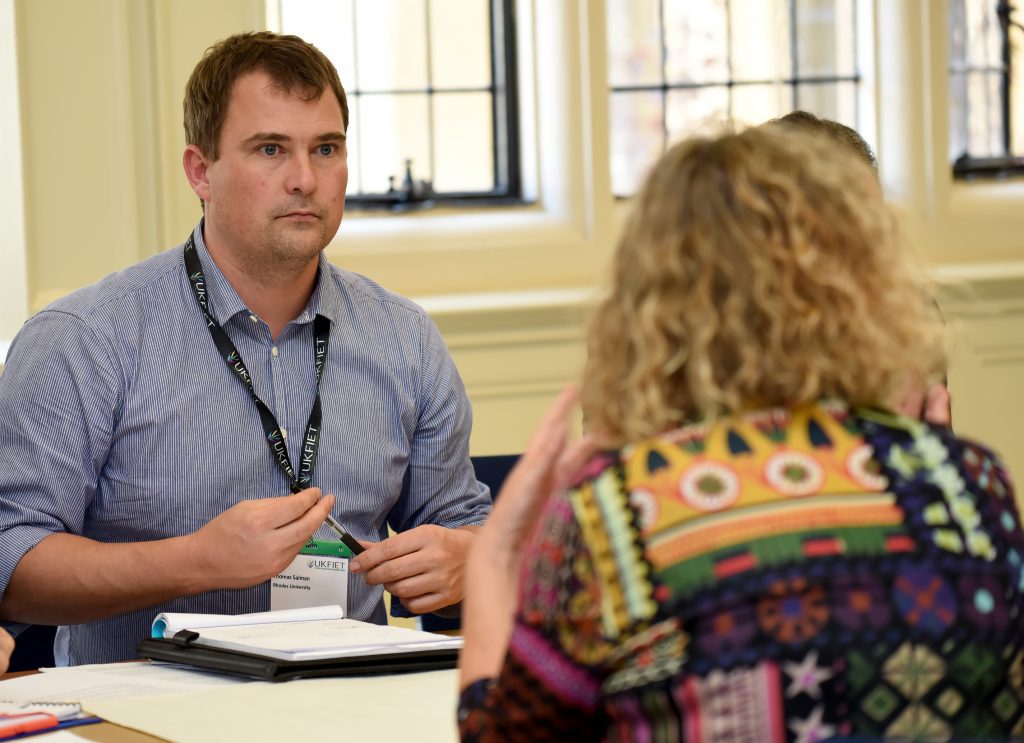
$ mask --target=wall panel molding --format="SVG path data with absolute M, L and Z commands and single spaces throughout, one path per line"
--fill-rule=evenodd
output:
M 585 359 L 585 327 L 596 296 L 591 291 L 579 291 L 541 296 L 525 294 L 513 300 L 505 296 L 502 308 L 491 305 L 483 295 L 468 303 L 445 300 L 423 302 L 443 333 L 473 401 L 475 421 L 472 448 L 476 454 L 520 452 L 546 409 L 565 384 L 579 380 Z M 1024 440 L 1019 435 L 1019 422 L 1024 418 L 1024 264 L 975 266 L 961 270 L 943 269 L 936 291 L 950 330 L 949 378 L 954 410 L 954 426 L 958 433 L 980 440 L 998 450 L 1013 472 L 1024 473 Z
M 533 429 L 562 388 L 580 378 L 585 358 L 585 326 L 595 297 L 592 290 L 579 289 L 558 291 L 425 299 L 422 303 L 435 320 L 451 352 L 473 405 L 474 423 L 471 450 L 474 455 L 522 452 Z
M 973 266 L 945 267 L 937 273 L 939 301 L 950 328 L 949 381 L 953 402 L 954 429 L 959 433 L 976 439 L 992 447 L 1001 455 L 1011 471 L 1019 477 L 1024 473 L 1024 440 L 1020 435 L 1020 424 L 1024 416 L 1024 262 Z

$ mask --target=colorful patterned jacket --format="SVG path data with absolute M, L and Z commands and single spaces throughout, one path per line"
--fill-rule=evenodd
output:
M 999 740 L 1024 735 L 1024 623 L 1021 616 L 1024 539 L 1010 479 L 992 452 L 943 430 L 891 415 L 828 403 L 791 411 L 773 410 L 722 421 L 710 428 L 691 426 L 599 456 L 584 469 L 573 488 L 550 502 L 525 556 L 518 615 L 501 677 L 472 685 L 462 694 L 459 723 L 463 741 L 820 741 L 836 735 L 936 740 Z

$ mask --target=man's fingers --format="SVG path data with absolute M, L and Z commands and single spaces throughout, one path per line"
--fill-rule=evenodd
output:
M 6 630 L 0 628 L 0 673 L 5 673 L 9 665 L 10 656 L 13 651 L 15 643 L 13 639 Z
M 401 579 L 393 582 L 387 582 L 383 584 L 385 589 L 394 596 L 404 600 L 436 592 L 445 587 L 437 574 L 424 574 Z
M 261 508 L 270 522 L 266 525 L 270 528 L 277 528 L 288 524 L 299 519 L 313 507 L 321 497 L 320 489 L 314 487 L 289 495 L 263 499 L 258 502 Z
M 370 546 L 350 564 L 350 571 L 354 573 L 367 572 L 384 563 L 421 550 L 425 545 L 427 541 L 426 527 L 421 526 L 394 536 Z
M 372 585 L 384 584 L 419 575 L 439 568 L 438 560 L 429 558 L 423 551 L 417 551 L 383 562 L 372 569 L 361 569 L 365 582 Z
M 319 489 L 311 489 L 288 497 L 294 497 L 315 490 L 317 496 L 303 512 L 289 522 L 278 527 L 279 533 L 291 542 L 306 542 L 322 523 L 333 507 L 335 500 L 332 494 L 319 498 Z
M 402 598 L 402 602 L 409 610 L 415 614 L 424 614 L 442 609 L 449 606 L 453 603 L 451 598 L 441 593 L 431 593 L 408 598 Z

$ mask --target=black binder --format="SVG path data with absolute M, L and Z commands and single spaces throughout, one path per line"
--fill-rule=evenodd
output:
M 454 648 L 430 648 L 421 650 L 309 660 L 282 660 L 255 653 L 191 644 L 200 634 L 189 630 L 182 630 L 172 638 L 143 639 L 136 650 L 141 658 L 191 665 L 199 669 L 223 672 L 267 681 L 283 681 L 301 678 L 382 674 L 456 668 L 459 650 Z

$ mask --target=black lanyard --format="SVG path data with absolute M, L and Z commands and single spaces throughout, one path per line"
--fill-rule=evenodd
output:
M 288 478 L 293 493 L 310 486 L 318 452 L 321 429 L 321 409 L 319 389 L 323 366 L 327 355 L 330 332 L 330 321 L 319 313 L 314 320 L 316 387 L 316 392 L 303 443 L 299 473 L 297 477 L 291 463 L 283 433 L 275 417 L 255 391 L 251 376 L 231 339 L 209 312 L 206 282 L 193 237 L 191 234 L 185 244 L 184 260 L 190 283 L 199 306 L 205 315 L 210 333 L 219 352 L 229 367 L 249 391 L 256 405 L 271 453 L 282 470 Z

